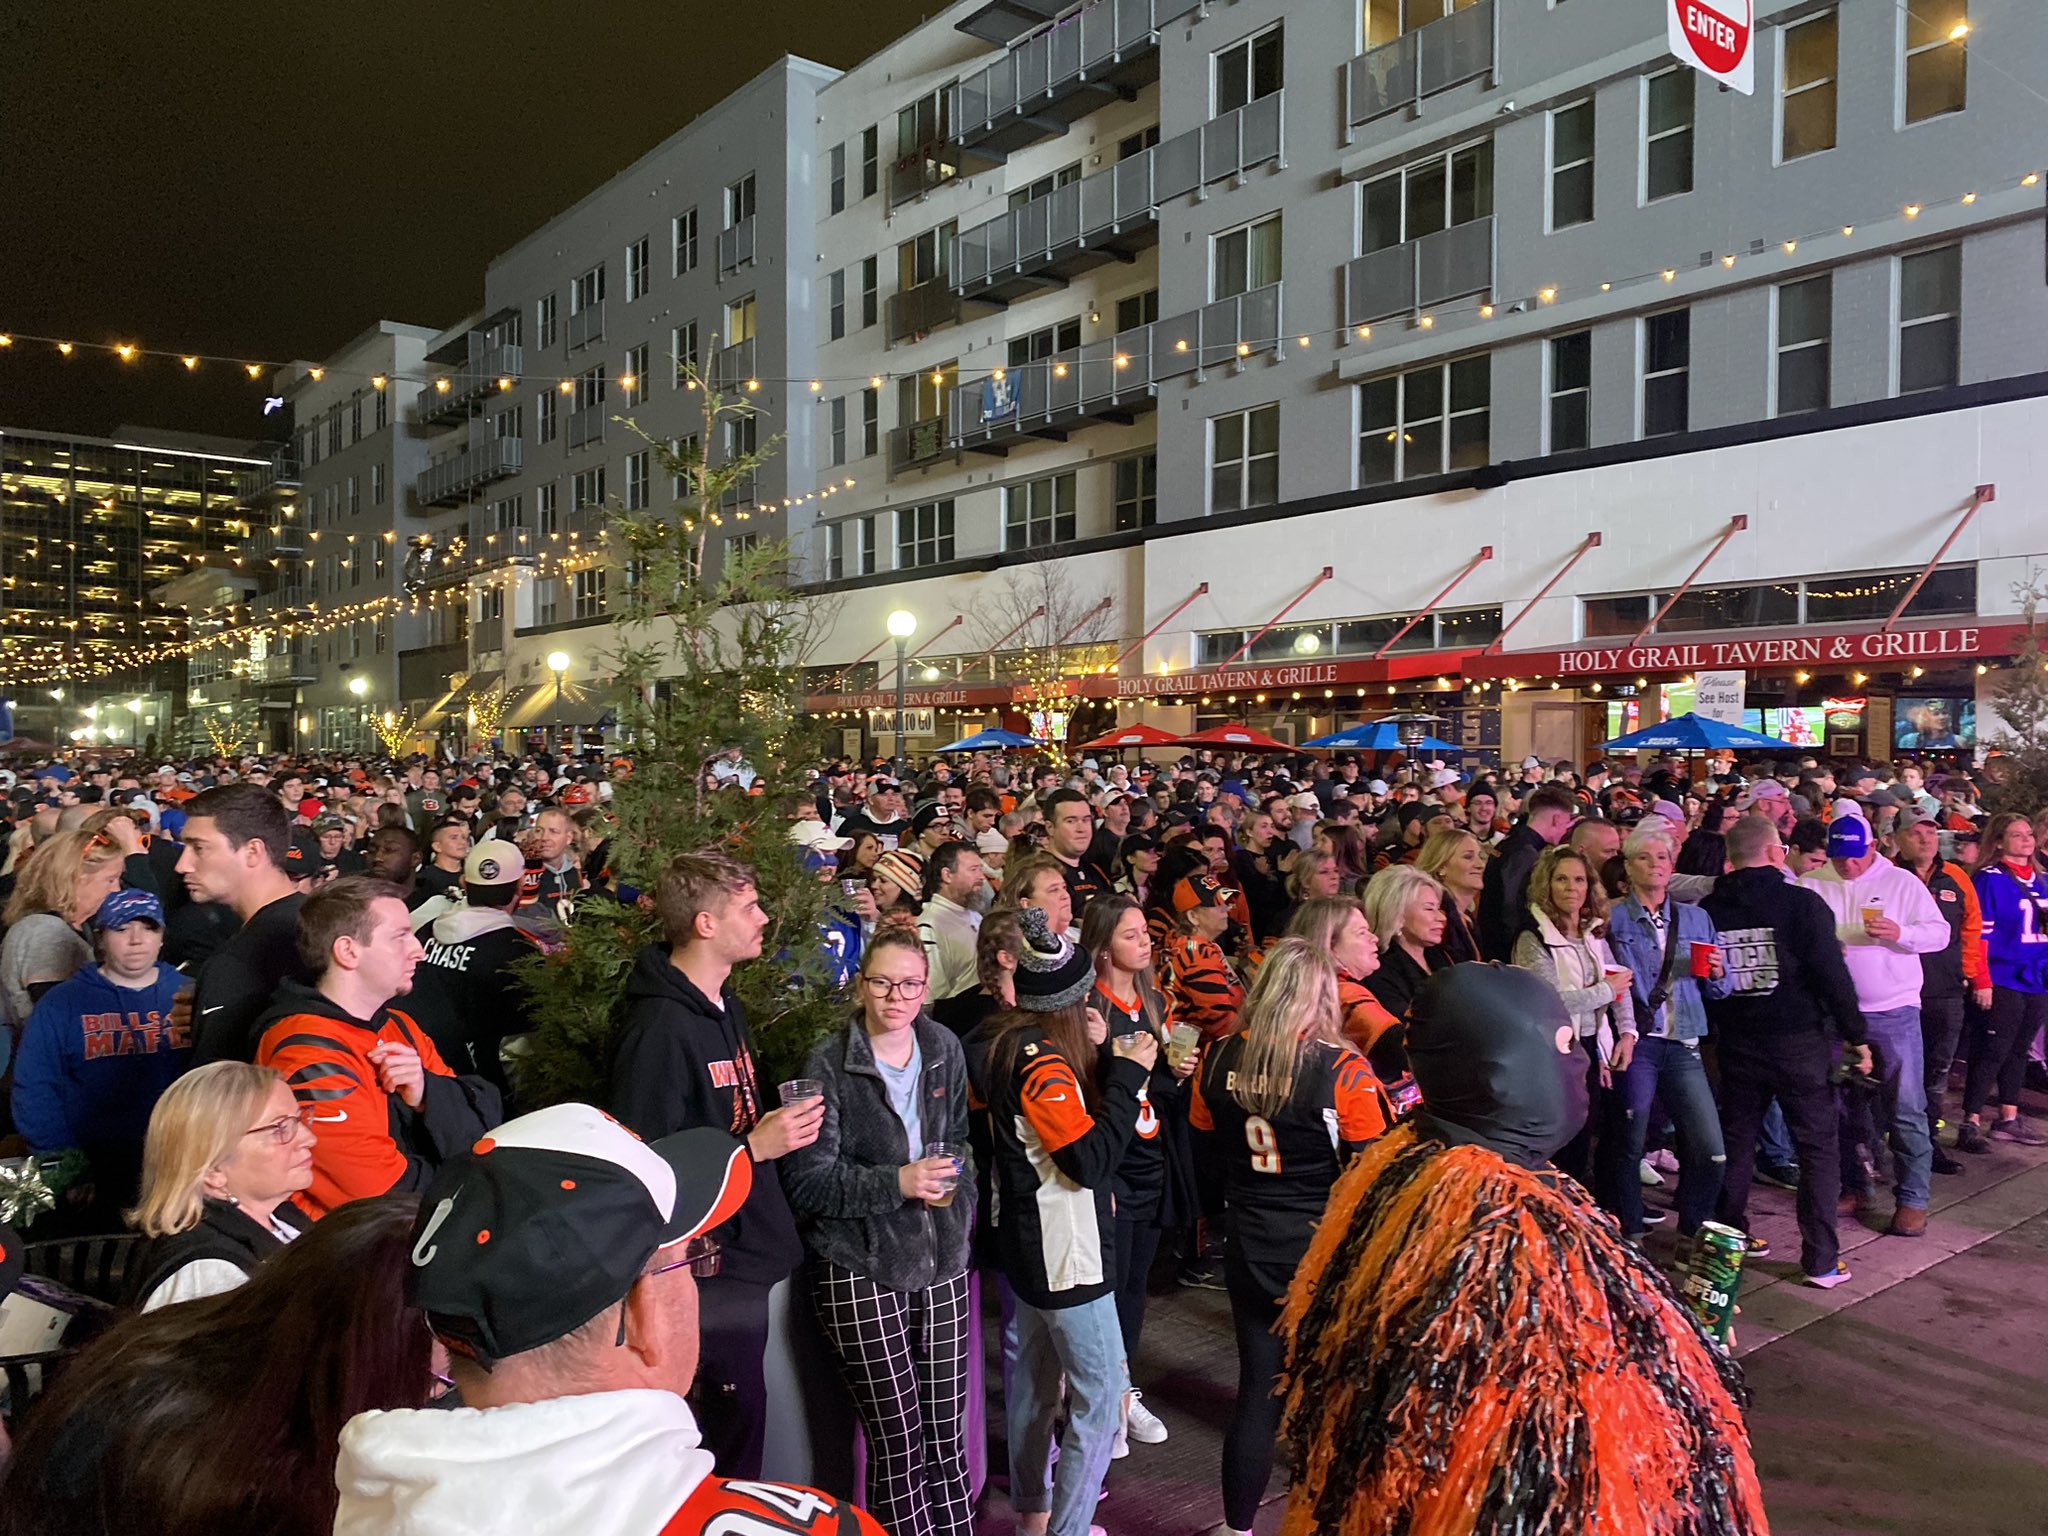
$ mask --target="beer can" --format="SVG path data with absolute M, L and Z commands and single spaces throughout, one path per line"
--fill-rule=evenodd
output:
M 1682 1296 L 1705 1330 L 1723 1345 L 1728 1344 L 1739 1291 L 1742 1266 L 1747 1246 L 1747 1235 L 1728 1226 L 1709 1222 L 1699 1228 L 1681 1285 Z

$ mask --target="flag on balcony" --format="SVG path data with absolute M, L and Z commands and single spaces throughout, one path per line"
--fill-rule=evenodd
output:
M 1007 375 L 999 378 L 993 376 L 983 381 L 981 388 L 981 420 L 984 425 L 1017 416 L 1018 402 L 1014 379 Z

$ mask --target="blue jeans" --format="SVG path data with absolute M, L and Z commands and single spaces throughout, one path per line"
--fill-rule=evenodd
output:
M 1925 1211 L 1929 1197 L 1932 1145 L 1928 1127 L 1923 1037 L 1918 1007 L 1865 1013 L 1868 1042 L 1873 1052 L 1873 1073 L 1883 1087 L 1871 1109 L 1878 1135 L 1888 1141 L 1894 1164 L 1896 1204 Z M 1843 1145 L 1844 1186 L 1862 1194 L 1862 1162 L 1851 1145 Z M 1872 1145 L 1873 1158 L 1879 1147 Z
M 1781 1168 L 1796 1165 L 1798 1161 L 1797 1152 L 1782 1109 L 1774 1099 L 1766 1111 L 1758 1129 L 1757 1148 L 1759 1159 Z
M 1078 1306 L 1044 1311 L 1018 1300 L 1015 1306 L 1015 1357 L 1010 1370 L 1012 1396 L 1006 1406 L 1012 1506 L 1020 1516 L 1050 1510 L 1048 1536 L 1087 1536 L 1109 1463 L 1128 1381 L 1120 1324 L 1113 1293 Z M 1063 1372 L 1069 1415 L 1050 1489 L 1045 1476 L 1054 1422 L 1060 1407 Z
M 1611 1092 L 1608 1134 L 1603 1137 L 1601 1200 L 1617 1217 L 1625 1234 L 1635 1236 L 1644 1229 L 1642 1188 L 1636 1172 L 1644 1152 L 1652 1100 L 1659 1099 L 1672 1117 L 1677 1133 L 1680 1171 L 1676 1202 L 1679 1233 L 1691 1236 L 1711 1215 L 1721 1186 L 1725 1159 L 1719 1116 L 1698 1050 L 1674 1040 L 1645 1036 L 1639 1040 L 1629 1068 Z

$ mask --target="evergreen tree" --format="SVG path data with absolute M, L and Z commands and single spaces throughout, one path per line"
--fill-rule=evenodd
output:
M 2037 570 L 2013 587 L 2027 626 L 2010 668 L 1999 677 L 1993 691 L 2004 726 L 1990 742 L 2000 755 L 1987 760 L 1983 806 L 1989 813 L 2012 812 L 2032 817 L 2048 805 L 2048 649 L 2044 649 L 2039 620 L 2039 607 L 2048 594 L 2048 585 Z
M 608 508 L 606 546 L 589 557 L 610 562 L 614 705 L 633 766 L 614 783 L 610 861 L 614 886 L 649 892 L 660 869 L 676 854 L 714 847 L 752 867 L 770 924 L 761 958 L 740 967 L 732 979 L 749 1019 L 760 1069 L 768 1082 L 790 1075 L 842 1012 L 817 925 L 836 888 L 804 869 L 784 811 L 823 751 L 820 722 L 803 712 L 803 664 L 827 618 L 825 599 L 791 590 L 788 542 L 747 538 L 742 494 L 777 443 L 751 444 L 752 405 L 717 393 L 690 364 L 680 366 L 682 382 L 703 400 L 701 433 L 678 443 L 649 437 L 628 417 L 621 424 L 647 442 L 660 471 L 683 493 L 669 510 Z M 533 1106 L 573 1099 L 604 1103 L 626 980 L 639 949 L 662 938 L 653 913 L 642 906 L 586 900 L 556 955 L 530 962 L 526 982 L 541 1018 L 519 1070 L 519 1097 Z M 750 790 L 713 776 L 712 763 L 734 753 Z M 730 532 L 718 575 L 704 579 L 712 532 Z M 702 449 L 724 433 L 727 450 L 714 465 Z

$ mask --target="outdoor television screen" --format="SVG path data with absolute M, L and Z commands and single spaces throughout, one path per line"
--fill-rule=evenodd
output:
M 1897 750 L 1914 751 L 1966 750 L 1974 747 L 1976 740 L 1976 700 L 1965 697 L 1899 697 L 1894 700 L 1894 745 Z

